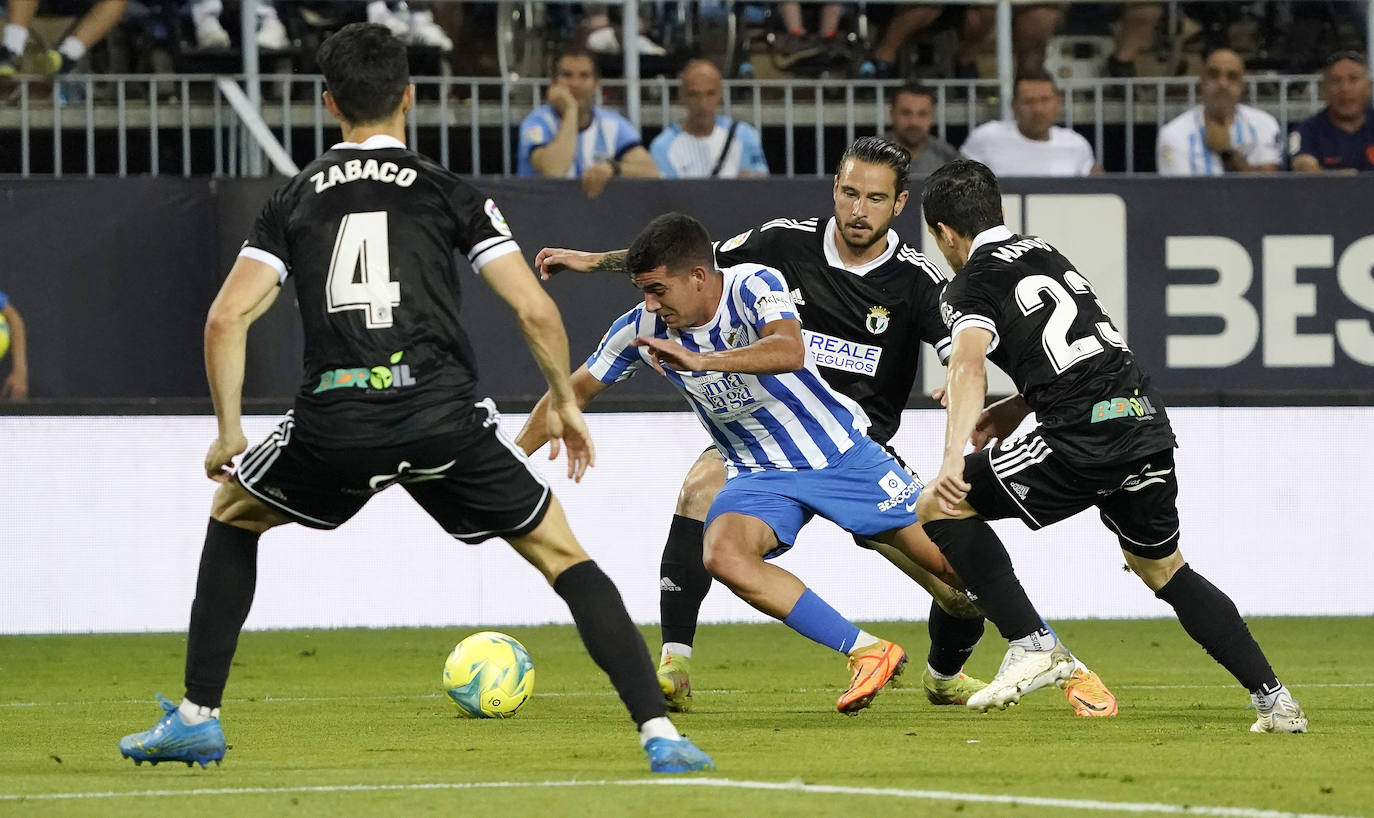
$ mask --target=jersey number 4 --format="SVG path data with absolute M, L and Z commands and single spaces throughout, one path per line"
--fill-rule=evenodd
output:
M 363 310 L 367 329 L 389 328 L 393 325 L 392 308 L 400 304 L 400 283 L 392 280 L 389 261 L 388 214 L 384 211 L 346 214 L 341 222 L 332 254 L 326 288 L 328 312 L 333 313 L 351 310 Z
M 1016 286 L 1016 299 L 1022 313 L 1028 316 L 1045 306 L 1045 295 L 1053 305 L 1053 310 L 1043 329 L 1042 338 L 1047 357 L 1058 375 L 1075 364 L 1099 354 L 1104 348 L 1099 338 L 1089 335 L 1070 340 L 1068 336 L 1078 312 L 1078 305 L 1068 290 L 1051 276 L 1033 275 L 1022 279 Z M 1072 293 L 1092 296 L 1104 320 L 1095 323 L 1094 328 L 1104 342 L 1124 350 L 1128 348 L 1123 338 L 1111 323 L 1086 278 L 1074 270 L 1069 270 L 1062 275 Z

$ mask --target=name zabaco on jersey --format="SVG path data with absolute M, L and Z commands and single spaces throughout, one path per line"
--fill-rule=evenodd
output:
M 361 180 L 371 180 L 394 184 L 403 188 L 411 186 L 417 178 L 417 170 L 409 167 L 403 168 L 391 161 L 379 161 L 373 158 L 365 159 L 351 159 L 339 164 L 333 165 L 312 175 L 309 180 L 315 184 L 315 192 L 319 193 L 336 185 Z

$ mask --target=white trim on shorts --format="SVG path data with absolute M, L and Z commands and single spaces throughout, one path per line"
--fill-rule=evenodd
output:
M 310 521 L 331 530 L 336 529 L 340 524 L 319 519 L 296 510 L 254 488 L 253 484 L 262 478 L 279 457 L 281 449 L 289 445 L 294 422 L 294 410 L 288 410 L 281 421 L 265 439 L 241 460 L 235 476 L 240 485 L 256 499 L 294 518 Z
M 549 484 L 531 464 L 524 452 L 504 435 L 499 425 L 500 414 L 493 400 L 489 396 L 474 404 L 485 410 L 489 416 L 483 423 L 484 428 L 493 428 L 493 433 L 497 440 L 510 451 L 525 466 L 526 470 L 544 490 L 531 513 L 518 525 L 498 531 L 494 530 L 460 534 L 452 532 L 446 532 L 456 539 L 473 539 L 481 537 L 488 538 L 522 530 L 542 511 L 546 509 L 551 491 Z
M 990 449 L 988 454 L 991 471 L 998 484 L 1022 512 L 1025 518 L 1038 528 L 1043 527 L 1042 523 L 1029 511 L 1017 494 L 1006 485 L 1006 479 L 1033 465 L 1040 464 L 1054 452 L 1039 434 L 1024 439 L 1010 451 L 1002 451 L 999 444 L 996 449 Z M 993 451 L 1001 451 L 1001 455 L 994 456 Z

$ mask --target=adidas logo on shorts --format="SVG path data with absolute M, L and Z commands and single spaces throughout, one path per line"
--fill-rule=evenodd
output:
M 1010 481 L 1009 485 L 1016 495 L 1022 500 L 1026 499 L 1030 490 L 1028 486 L 1019 483 L 1014 481 Z

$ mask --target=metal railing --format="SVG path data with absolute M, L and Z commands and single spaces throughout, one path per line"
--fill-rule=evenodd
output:
M 244 76 L 184 75 L 76 75 L 55 85 L 29 79 L 19 81 L 10 105 L 0 107 L 0 172 L 22 175 L 113 174 L 259 176 L 259 138 L 225 93 L 226 82 L 241 83 Z M 830 174 L 842 148 L 861 135 L 886 132 L 889 101 L 899 82 L 857 83 L 845 80 L 726 80 L 724 112 L 757 127 L 784 162 L 773 171 L 782 175 Z M 417 102 L 409 121 L 411 144 L 461 174 L 514 174 L 519 121 L 545 99 L 546 79 L 505 81 L 488 77 L 417 77 Z M 1065 80 L 1063 124 L 1084 130 L 1101 160 L 1108 148 L 1108 127 L 1123 127 L 1124 165 L 1108 169 L 1136 173 L 1136 140 L 1198 102 L 1196 79 L 1158 77 L 1130 79 Z M 338 139 L 336 126 L 322 104 L 323 78 L 309 75 L 263 75 L 260 125 L 270 130 L 286 156 L 302 166 Z M 961 134 L 1000 115 L 999 84 L 993 80 L 946 80 L 929 82 L 935 94 L 935 131 Z M 1321 109 L 1316 75 L 1249 76 L 1244 101 L 1274 114 L 1283 129 Z M 640 83 L 644 140 L 682 115 L 674 103 L 676 80 L 658 79 Z M 616 107 L 626 98 L 627 82 L 607 79 L 601 89 L 606 102 Z

